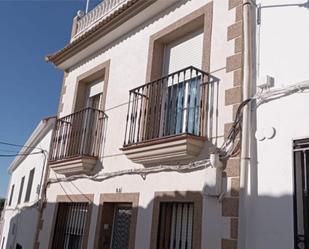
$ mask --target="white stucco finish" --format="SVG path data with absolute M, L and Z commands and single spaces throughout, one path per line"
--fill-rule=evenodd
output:
M 257 131 L 262 132 L 264 128 L 274 127 L 276 132 L 274 138 L 252 143 L 252 148 L 249 187 L 247 214 L 247 248 L 254 249 L 269 249 L 274 248 L 289 249 L 294 248 L 293 213 L 293 165 L 292 140 L 309 137 L 309 118 L 307 113 L 309 98 L 308 93 L 299 93 L 265 103 L 257 108 Z M 279 7 L 275 8 L 262 9 L 261 24 L 257 29 L 258 44 L 257 53 L 259 60 L 258 76 L 269 75 L 275 77 L 275 89 L 309 79 L 309 51 L 308 47 L 309 41 L 308 27 L 309 23 L 309 9 L 297 7 Z M 301 3 L 305 1 L 294 0 L 286 1 L 261 1 L 262 5 Z
M 4 237 L 5 237 L 3 248 L 15 248 L 17 242 L 24 248 L 33 248 L 34 245 L 39 215 L 39 211 L 36 206 L 30 207 L 38 201 L 41 180 L 44 175 L 46 167 L 46 161 L 48 158 L 48 154 L 45 155 L 41 154 L 36 154 L 25 156 L 23 160 L 11 166 L 11 174 L 6 203 L 2 217 L 3 227 L 1 236 L 2 242 Z M 49 152 L 49 149 L 53 126 L 50 124 L 55 121 L 53 119 L 44 124 L 41 122 L 36 130 L 40 135 L 36 138 L 37 134 L 33 134 L 30 139 L 39 140 L 38 142 L 29 144 L 26 143 L 26 146 L 36 147 Z M 24 203 L 29 177 L 29 173 L 34 167 L 35 169 L 29 202 Z M 22 176 L 25 176 L 24 186 L 21 198 L 21 202 L 18 206 L 17 204 L 21 181 Z M 15 187 L 11 205 L 8 205 L 10 197 L 12 185 L 15 185 Z M 40 150 L 34 149 L 27 153 L 37 152 Z M 45 130 L 40 134 L 40 129 Z
M 124 140 L 129 90 L 145 84 L 149 41 L 150 36 L 203 6 L 211 1 L 193 0 L 181 2 L 163 11 L 154 17 L 146 21 L 139 27 L 132 26 L 126 34 L 102 48 L 70 69 L 65 80 L 66 92 L 63 96 L 63 112 L 59 115 L 64 116 L 72 113 L 73 97 L 77 86 L 76 81 L 78 76 L 110 59 L 110 67 L 105 110 L 108 117 L 102 156 L 100 160 L 103 168 L 100 172 L 107 172 L 144 167 L 128 160 L 120 150 Z M 75 180 L 71 183 L 51 184 L 47 190 L 47 206 L 43 214 L 44 225 L 39 237 L 41 248 L 48 248 L 52 235 L 53 217 L 55 213 L 55 204 L 57 195 L 90 194 L 95 194 L 87 248 L 93 248 L 100 193 L 116 193 L 116 188 L 121 188 L 123 193 L 140 192 L 135 245 L 135 249 L 144 249 L 149 247 L 151 232 L 153 197 L 156 191 L 203 191 L 211 174 L 206 169 L 189 173 L 160 173 L 148 175 L 145 180 L 138 176 L 128 175 L 110 179 L 101 182 L 84 179 Z M 212 128 L 209 134 L 211 142 L 219 147 L 223 141 L 224 129 L 224 124 L 232 121 L 232 106 L 225 106 L 225 90 L 233 87 L 233 72 L 226 74 L 226 58 L 234 54 L 234 41 L 227 41 L 227 27 L 235 22 L 235 10 L 229 11 L 228 1 L 214 0 L 213 21 L 211 44 L 210 72 L 220 79 L 218 97 L 215 92 L 215 103 L 212 110 L 214 115 Z M 230 238 L 230 219 L 222 216 L 221 206 L 216 197 L 203 197 L 202 237 L 202 248 L 221 249 L 221 238 Z M 199 158 L 208 158 L 207 145 Z M 51 170 L 50 177 L 55 180 L 55 173 Z M 214 116 L 218 113 L 218 117 Z

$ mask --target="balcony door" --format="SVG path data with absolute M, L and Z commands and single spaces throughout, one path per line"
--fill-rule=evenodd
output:
M 199 120 L 199 102 L 201 77 L 189 71 L 182 71 L 167 80 L 166 93 L 164 99 L 163 111 L 160 111 L 166 116 L 161 118 L 165 125 L 164 126 L 163 135 L 174 135 L 183 133 L 198 134 Z M 168 44 L 167 43 L 164 51 L 163 72 L 164 75 L 169 75 L 192 65 L 200 70 L 202 65 L 203 45 L 203 30 L 198 30 Z
M 71 128 L 67 131 L 71 134 L 68 136 L 70 140 L 68 144 L 69 155 L 86 155 L 90 156 L 95 154 L 94 152 L 98 145 L 95 142 L 99 133 L 98 131 L 99 125 L 98 127 L 99 119 L 101 114 L 96 110 L 100 110 L 102 107 L 102 101 L 103 87 L 104 81 L 101 79 L 83 83 L 81 83 L 85 86 L 77 90 L 83 91 L 83 94 L 77 93 L 84 96 L 84 98 L 81 98 L 79 103 L 77 103 L 79 107 L 79 111 L 73 117 L 71 122 Z
M 85 108 L 85 114 L 83 118 L 83 128 L 85 135 L 81 144 L 81 146 L 84 146 L 83 150 L 89 154 L 93 154 L 94 148 L 97 146 L 95 142 L 97 140 L 98 130 L 97 122 L 100 117 L 100 113 L 96 111 L 102 109 L 101 103 L 102 101 L 102 91 L 104 82 L 101 80 L 97 80 L 93 82 L 88 83 L 86 91 Z

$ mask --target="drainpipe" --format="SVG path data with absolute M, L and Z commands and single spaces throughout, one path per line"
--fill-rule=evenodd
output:
M 47 183 L 50 171 L 49 164 L 49 154 L 52 149 L 52 140 L 54 136 L 55 131 L 56 119 L 51 125 L 53 126 L 49 145 L 49 150 L 44 152 L 43 157 L 44 155 L 44 162 L 41 177 L 39 194 L 38 195 L 38 201 L 39 199 L 38 206 L 38 218 L 36 226 L 36 230 L 35 237 L 33 243 L 33 248 L 36 248 L 36 244 L 39 240 L 40 229 L 40 225 L 43 214 L 44 203 L 46 202 L 46 193 Z
M 250 164 L 250 143 L 251 127 L 250 123 L 251 119 L 251 104 L 250 102 L 243 108 L 243 114 L 241 142 L 241 150 L 240 173 L 240 191 L 239 208 L 238 239 L 238 249 L 246 249 L 246 244 L 247 236 L 246 232 L 247 220 L 247 206 L 248 208 L 247 200 L 248 192 L 247 188 L 248 182 L 248 168 Z M 255 5 L 253 1 L 249 0 L 245 0 L 243 4 L 243 33 L 244 39 L 243 62 L 243 100 L 249 99 L 252 95 L 252 87 L 254 79 L 254 56 L 255 52 L 254 41 L 254 30 L 253 25 Z

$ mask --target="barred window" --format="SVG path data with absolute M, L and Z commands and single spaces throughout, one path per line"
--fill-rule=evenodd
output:
M 309 199 L 308 195 L 309 183 L 309 139 L 303 139 L 301 140 L 294 141 L 294 229 L 295 245 L 295 249 L 309 249 L 309 221 L 308 223 L 309 215 Z
M 157 249 L 172 249 L 176 248 L 183 249 L 192 249 L 193 222 L 194 208 L 194 203 L 176 202 L 161 202 L 160 207 L 159 220 L 157 238 Z
M 61 248 L 65 249 L 79 249 L 83 248 L 83 244 L 85 239 L 86 229 L 86 225 L 89 214 L 89 203 L 82 202 L 80 203 L 59 203 L 54 233 L 52 249 L 57 249 Z

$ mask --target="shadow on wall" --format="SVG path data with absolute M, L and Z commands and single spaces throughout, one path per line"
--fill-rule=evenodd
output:
M 81 243 L 79 237 L 83 229 L 81 224 L 85 224 L 85 238 L 89 248 L 110 248 L 112 242 L 123 247 L 125 242 L 130 244 L 128 248 L 173 248 L 166 245 L 178 245 L 182 243 L 193 243 L 191 248 L 198 249 L 204 247 L 215 249 L 221 248 L 221 241 L 224 237 L 226 226 L 222 218 L 217 214 L 232 212 L 235 207 L 228 207 L 226 202 L 220 203 L 214 198 L 205 197 L 199 192 L 161 192 L 154 195 L 145 208 L 134 203 L 134 193 L 107 193 L 108 198 L 99 205 L 91 204 L 87 214 L 92 217 L 86 223 L 83 214 L 86 207 L 74 201 L 74 195 L 70 196 L 71 201 L 60 204 L 46 203 L 43 217 L 51 217 L 47 222 L 43 221 L 43 230 L 39 237 L 46 239 L 46 245 L 41 240 L 41 246 L 52 245 L 51 239 L 55 231 L 59 232 L 57 241 L 64 244 L 65 231 L 79 231 L 79 233 L 71 233 L 69 241 L 72 246 Z M 272 248 L 289 249 L 294 248 L 293 213 L 293 196 L 285 195 L 280 197 L 260 196 L 252 196 L 248 198 L 247 241 L 247 248 L 254 249 L 268 249 Z M 35 227 L 37 223 L 34 218 L 36 214 L 31 210 L 25 210 L 11 218 L 9 234 L 5 240 L 9 242 L 3 249 L 17 248 L 17 242 L 24 248 L 28 249 L 36 233 Z M 73 224 L 67 217 L 71 217 L 74 213 L 78 216 Z M 53 248 L 65 248 L 59 245 Z M 211 202 L 215 210 L 210 208 Z M 58 209 L 58 221 L 57 218 L 57 207 Z M 54 231 L 49 233 L 45 231 Z
M 34 244 L 39 213 L 38 209 L 34 207 L 30 208 L 26 208 L 22 210 L 18 211 L 14 211 L 16 213 L 16 214 L 11 217 L 11 219 L 4 220 L 4 230 L 5 234 L 2 234 L 1 241 L 1 249 L 10 249 L 21 248 L 17 246 L 20 245 L 24 248 L 32 248 Z M 3 242 L 6 246 L 4 248 Z M 13 211 L 6 211 L 7 212 L 13 212 Z

